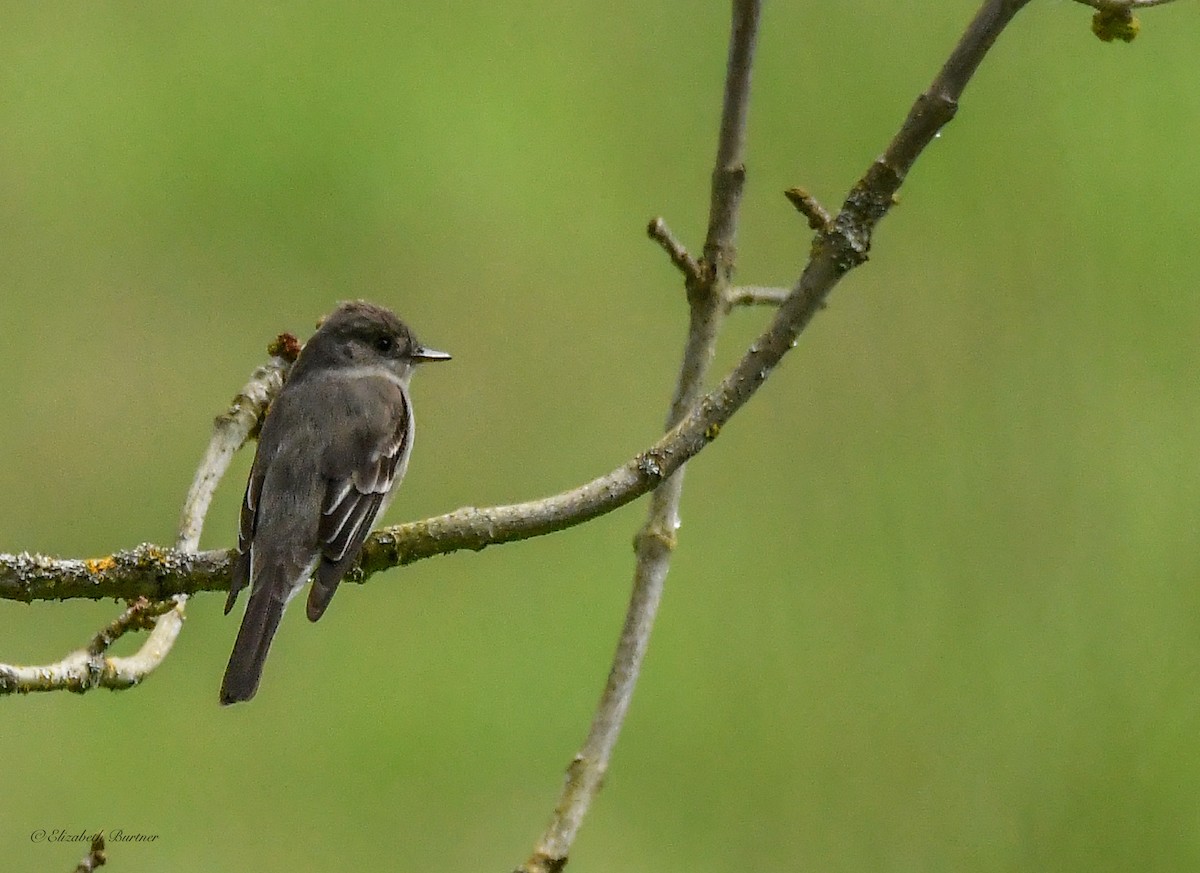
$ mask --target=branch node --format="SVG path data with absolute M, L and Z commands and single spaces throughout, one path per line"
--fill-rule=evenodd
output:
M 150 630 L 154 628 L 157 617 L 175 608 L 175 601 L 171 599 L 156 601 L 151 601 L 144 597 L 138 597 L 129 608 L 97 633 L 86 648 L 87 653 L 101 665 L 97 673 L 103 670 L 103 660 L 101 656 L 110 648 L 115 641 L 129 632 L 139 630 Z
M 543 851 L 537 851 L 520 867 L 513 873 L 560 873 L 565 867 L 568 860 L 567 856 L 559 857 L 552 857 Z
M 663 459 L 653 449 L 642 453 L 638 455 L 636 464 L 638 471 L 648 478 L 657 481 L 665 478 Z
M 1133 41 L 1139 33 L 1140 23 L 1128 7 L 1112 7 L 1098 10 L 1092 17 L 1091 28 L 1096 37 L 1104 42 L 1112 42 L 1118 40 L 1128 43 Z
M 674 551 L 677 545 L 678 539 L 675 532 L 657 524 L 647 524 L 634 537 L 633 545 L 635 552 L 640 552 L 648 545 L 653 544 L 663 551 L 669 553 Z M 582 763 L 577 760 L 576 764 Z
M 812 194 L 802 187 L 793 187 L 784 191 L 784 195 L 792 204 L 807 220 L 809 228 L 815 231 L 824 231 L 830 228 L 833 222 L 833 217 L 825 208 Z
M 106 864 L 107 860 L 103 832 L 99 832 L 93 836 L 89 853 L 79 863 L 75 869 L 74 873 L 92 873 L 98 868 Z
M 649 222 L 647 229 L 647 233 L 649 237 L 660 245 L 669 256 L 673 265 L 681 271 L 689 284 L 700 282 L 702 275 L 700 266 L 676 237 L 669 228 L 662 217 L 656 217 Z
M 279 334 L 268 346 L 267 351 L 271 356 L 281 358 L 290 364 L 295 362 L 299 355 L 302 345 L 296 336 L 287 332 Z

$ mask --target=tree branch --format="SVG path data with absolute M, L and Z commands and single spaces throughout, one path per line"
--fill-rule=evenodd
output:
M 93 837 L 88 854 L 80 861 L 75 869 L 74 873 L 93 873 L 98 868 L 105 865 L 107 861 L 104 838 L 102 832 Z
M 726 289 L 725 302 L 728 307 L 760 305 L 767 306 L 776 306 L 781 305 L 793 289 L 782 287 L 747 286 L 732 286 Z
M 227 410 L 215 420 L 212 437 L 185 500 L 174 553 L 144 545 L 133 551 L 91 561 L 53 561 L 32 555 L 0 555 L 0 592 L 4 592 L 8 574 L 29 581 L 40 578 L 53 590 L 85 590 L 99 578 L 121 578 L 123 570 L 146 573 L 191 569 L 211 498 L 237 450 L 253 432 L 271 399 L 277 394 L 297 347 L 294 338 L 283 334 L 271 348 L 291 358 L 276 357 L 255 372 Z M 181 630 L 188 591 L 99 594 L 137 600 L 85 646 L 51 665 L 35 666 L 0 665 L 0 694 L 63 690 L 82 693 L 95 688 L 124 689 L 138 684 L 166 658 Z M 114 641 L 130 631 L 147 629 L 152 632 L 135 655 L 109 658 L 106 653 Z M 222 565 L 227 585 L 228 559 Z M 33 596 L 13 599 L 46 599 Z
M 801 187 L 793 187 L 785 190 L 784 195 L 801 214 L 806 217 L 809 228 L 815 231 L 827 230 L 834 218 L 817 199 L 805 189 Z
M 54 664 L 35 666 L 0 665 L 0 693 L 26 693 L 38 691 L 68 690 L 79 693 L 98 687 L 121 689 L 135 685 L 166 655 L 165 650 L 156 658 L 133 656 L 122 658 L 109 658 L 104 655 L 115 641 L 130 631 L 153 629 L 162 616 L 181 607 L 173 600 L 153 602 L 141 598 L 94 636 L 87 646 L 72 653 Z M 178 632 L 177 626 L 166 645 L 167 651 Z
M 256 432 L 268 406 L 281 389 L 286 373 L 298 355 L 300 346 L 295 337 L 288 334 L 281 334 L 268 350 L 273 355 L 266 364 L 256 369 L 227 410 L 215 419 L 212 436 L 184 502 L 175 550 L 192 554 L 197 550 L 203 526 L 213 495 L 238 450 Z
M 648 645 L 675 544 L 685 468 L 681 462 L 672 474 L 654 490 L 645 523 L 635 539 L 636 565 L 630 602 L 607 682 L 584 744 L 568 768 L 565 785 L 548 825 L 521 873 L 546 873 L 562 869 L 587 810 L 600 788 L 629 707 Z M 736 259 L 734 244 L 744 180 L 745 136 L 752 70 L 762 0 L 734 0 L 723 108 L 712 186 L 708 232 L 698 274 L 685 272 L 690 312 L 688 337 L 665 427 L 677 428 L 701 396 L 721 325 L 728 310 L 726 294 Z M 655 226 L 664 227 L 660 219 L 651 224 L 652 237 Z M 704 434 L 714 436 L 718 430 L 707 427 Z
M 686 282 L 696 282 L 701 281 L 701 268 L 667 226 L 662 217 L 656 217 L 650 221 L 647 227 L 647 233 L 649 237 L 660 245 L 668 255 L 673 263 L 683 274 Z

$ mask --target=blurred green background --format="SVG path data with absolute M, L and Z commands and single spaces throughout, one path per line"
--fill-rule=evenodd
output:
M 958 116 L 918 163 L 867 264 L 842 285 L 783 366 L 689 471 L 680 543 L 647 666 L 608 779 L 572 855 L 571 870 L 1172 871 L 1200 868 L 1200 510 L 1197 214 L 1200 93 L 1194 85 L 1200 14 L 1193 2 L 1147 11 L 1134 45 L 1103 45 L 1089 33 L 1089 9 L 1060 0 L 1032 3 L 1003 37 L 968 90 Z M 210 425 L 282 329 L 304 336 L 336 300 L 362 296 L 393 306 L 456 362 L 417 378 L 418 448 L 390 521 L 545 495 L 609 470 L 657 437 L 686 326 L 679 278 L 642 230 L 659 213 L 695 251 L 703 234 L 727 35 L 728 5 L 672 1 L 487 4 L 5 4 L 0 39 L 0 394 L 0 550 L 91 556 L 145 541 L 167 543 Z M 196 597 L 174 654 L 143 687 L 124 693 L 56 694 L 0 700 L 6 744 L 1 842 L 6 870 L 70 870 L 84 846 L 33 844 L 36 828 L 158 833 L 156 844 L 109 847 L 114 871 L 201 871 L 367 869 L 509 870 L 531 850 L 593 711 L 625 607 L 642 503 L 545 539 L 427 561 L 345 589 L 319 626 L 289 612 L 254 703 L 221 710 L 215 697 L 238 620 L 221 616 L 222 594 Z M 797 276 L 811 237 L 780 191 L 802 184 L 833 206 L 889 139 L 974 12 L 975 3 L 768 3 L 755 79 L 739 279 L 785 285 Z M 0 604 L 1 661 L 49 662 L 80 645 L 120 608 L 116 603 Z M 205 546 L 230 546 L 249 454 L 243 452 L 209 517 Z M 733 362 L 770 315 L 761 309 L 732 316 L 717 366 Z

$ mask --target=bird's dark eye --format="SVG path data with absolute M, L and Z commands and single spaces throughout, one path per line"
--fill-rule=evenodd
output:
M 395 341 L 393 337 L 386 335 L 382 335 L 377 338 L 374 344 L 376 349 L 382 353 L 391 353 L 395 346 Z

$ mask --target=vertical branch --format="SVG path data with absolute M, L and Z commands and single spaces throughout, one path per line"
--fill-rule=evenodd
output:
M 718 281 L 727 285 L 732 273 L 735 254 L 733 245 L 746 170 L 744 160 L 751 74 L 762 2 L 734 1 L 721 122 L 716 160 L 712 178 L 709 220 L 704 249 L 704 259 L 708 267 L 718 275 Z
M 653 492 L 646 522 L 635 539 L 636 563 L 631 598 L 609 675 L 586 740 L 567 770 L 566 782 L 550 823 L 520 873 L 548 873 L 561 870 L 592 800 L 601 787 L 643 663 L 676 540 L 684 467 L 680 467 Z M 703 394 L 704 383 L 726 310 L 725 296 L 733 271 L 738 213 L 745 177 L 744 148 L 752 66 L 762 0 L 734 0 L 723 108 L 712 187 L 709 221 L 702 261 L 695 273 L 684 272 L 689 306 L 689 330 L 678 379 L 666 422 L 668 430 L 678 424 Z

